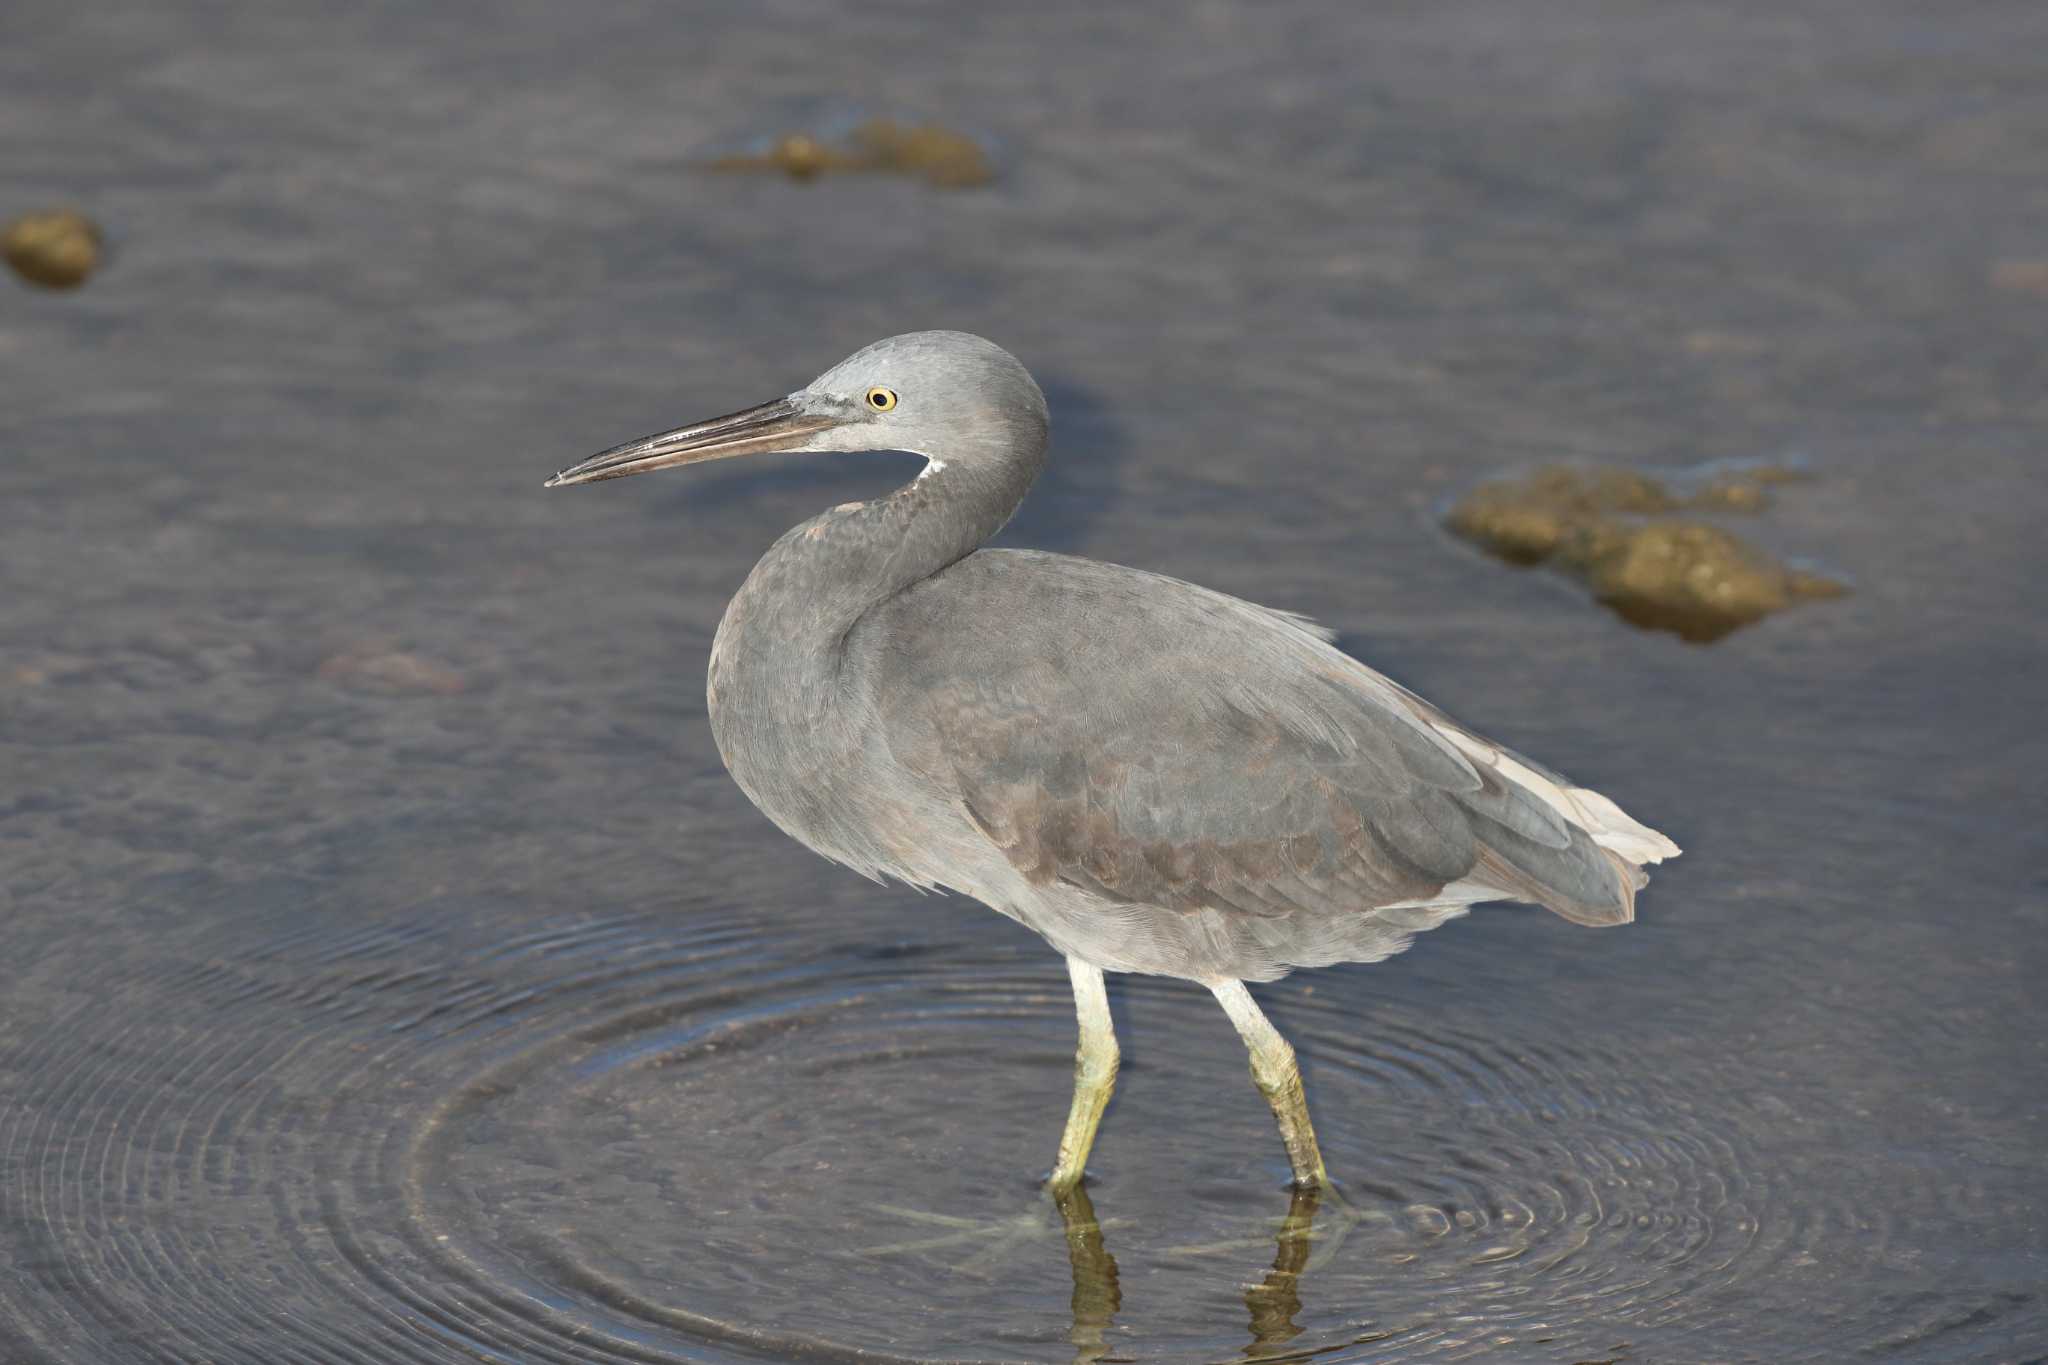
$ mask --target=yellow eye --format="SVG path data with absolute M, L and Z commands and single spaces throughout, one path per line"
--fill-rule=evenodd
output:
M 898 398 L 894 391 L 886 387 L 876 386 L 866 392 L 866 401 L 871 408 L 880 412 L 887 412 L 897 406 Z

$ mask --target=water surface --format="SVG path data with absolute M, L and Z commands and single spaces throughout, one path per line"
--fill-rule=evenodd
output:
M 2033 1361 L 2048 1342 L 2043 828 L 2041 455 L 2048 428 L 2048 245 L 2039 6 L 1678 6 L 1230 7 L 611 6 L 71 7 L 30 3 L 0 42 L 0 213 L 77 202 L 108 229 L 112 263 L 74 296 L 0 290 L 0 890 L 0 1357 L 10 1361 L 1463 1360 Z M 1596 934 L 1523 909 L 1482 909 L 1386 964 L 1302 974 L 1261 994 L 1299 1048 L 1340 1201 L 1291 1206 L 1283 1155 L 1226 1019 L 1185 982 L 1114 982 L 1126 1069 L 1072 1221 L 1036 1192 L 1064 1115 L 1073 1030 L 1063 970 L 1035 937 L 970 903 L 868 885 L 788 845 L 724 777 L 703 716 L 704 654 L 725 598 L 782 528 L 911 473 L 903 457 L 784 458 L 544 495 L 546 473 L 627 437 L 781 393 L 875 336 L 930 325 L 982 331 L 1025 358 L 1053 398 L 1056 463 L 1005 539 L 1135 563 L 1316 616 L 1362 656 L 1472 724 L 1601 788 L 1684 844 L 1627 929 Z M 1855 588 L 1701 647 L 1628 627 L 1561 582 L 1493 564 L 1437 529 L 1442 499 L 1491 474 L 1564 458 L 1659 467 L 1799 457 L 1817 480 L 1757 524 L 1771 551 L 1824 565 Z M 953 193 L 889 178 L 715 177 L 701 160 L 781 131 L 876 113 L 942 121 L 1000 149 L 997 184 Z

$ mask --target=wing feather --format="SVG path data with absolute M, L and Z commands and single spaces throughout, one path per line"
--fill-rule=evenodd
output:
M 1530 900 L 1581 924 L 1627 921 L 1643 863 L 1676 854 L 1677 847 L 1606 800 L 1457 725 L 1432 706 L 1339 651 L 1302 620 L 1156 575 L 1031 551 L 982 551 L 898 598 L 889 626 L 895 670 L 878 703 L 915 712 L 893 716 L 890 734 L 922 734 L 901 756 L 957 797 L 974 824 L 1032 884 L 1066 884 L 1106 903 L 1271 920 L 1276 943 L 1316 919 L 1378 914 L 1391 940 L 1437 923 L 1479 899 Z

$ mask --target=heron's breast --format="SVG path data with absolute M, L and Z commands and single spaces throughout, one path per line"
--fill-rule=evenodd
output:
M 872 784 L 868 746 L 829 649 L 772 611 L 756 612 L 744 593 L 730 606 L 713 642 L 706 678 L 706 702 L 713 736 L 728 771 L 749 799 L 787 834 L 824 855 L 865 867 L 875 863 L 872 841 L 862 836 L 868 808 L 861 789 Z

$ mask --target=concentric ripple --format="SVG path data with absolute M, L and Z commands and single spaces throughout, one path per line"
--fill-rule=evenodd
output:
M 134 977 L 116 967 L 0 1053 L 0 1204 L 27 1244 L 7 1311 L 24 1358 L 376 1361 L 972 1360 L 1455 1359 L 1513 1345 L 1537 1358 L 1582 1359 L 1741 1338 L 1745 1287 L 1848 1244 L 1876 1257 L 1924 1195 L 1889 1190 L 1882 1214 L 1814 1207 L 1759 1151 L 1760 1115 L 1597 1044 L 1513 1043 L 1511 1025 L 1328 979 L 1267 994 L 1299 1046 L 1339 1196 L 1289 1206 L 1278 1145 L 1227 1024 L 1201 989 L 1154 979 L 1118 983 L 1127 1064 L 1082 1203 L 1059 1211 L 1035 1189 L 1066 1107 L 1072 1014 L 1057 960 L 999 932 L 883 949 L 774 932 L 715 909 L 578 920 L 480 945 L 490 908 L 441 904 L 398 926 L 315 927 Z M 1850 1339 L 1876 1344 L 1940 1328 L 1959 1308 L 1906 1301 L 1844 1327 Z

